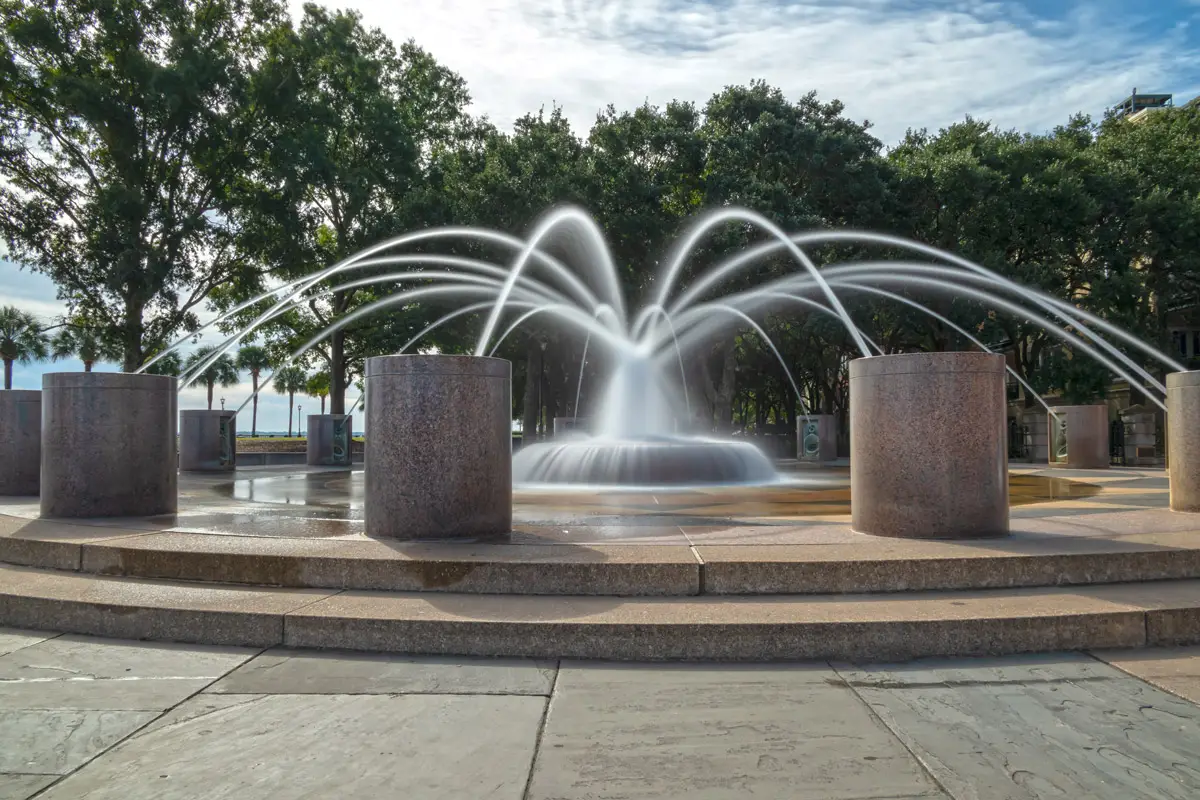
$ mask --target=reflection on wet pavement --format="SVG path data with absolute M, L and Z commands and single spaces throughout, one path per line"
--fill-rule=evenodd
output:
M 517 522 L 555 524 L 588 520 L 591 525 L 619 524 L 623 517 L 669 517 L 678 525 L 705 519 L 792 519 L 808 517 L 846 515 L 850 513 L 849 470 L 832 468 L 819 474 L 790 478 L 778 484 L 752 487 L 717 487 L 632 490 L 628 489 L 553 489 L 518 490 L 514 494 L 514 516 Z M 329 520 L 362 520 L 364 485 L 361 469 L 255 473 L 239 473 L 234 481 L 211 486 L 213 492 L 246 504 L 306 508 L 306 516 Z M 1095 496 L 1103 490 L 1099 485 L 1059 477 L 1015 473 L 1010 480 L 1010 499 L 1013 506 Z M 256 509 L 250 516 L 260 520 L 265 509 Z

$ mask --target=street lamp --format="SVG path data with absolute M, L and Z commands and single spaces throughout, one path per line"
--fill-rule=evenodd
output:
M 221 411 L 225 410 L 225 403 L 226 401 L 224 397 L 221 397 L 220 400 Z

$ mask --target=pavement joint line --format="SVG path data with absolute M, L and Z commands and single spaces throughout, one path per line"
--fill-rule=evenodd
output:
M 952 800 L 958 800 L 950 789 L 941 782 L 931 768 L 925 762 L 909 745 L 896 729 L 891 726 L 861 694 L 855 686 L 837 669 L 832 662 L 826 661 L 826 665 L 833 673 L 840 682 L 862 705 L 870 717 L 876 720 L 888 732 L 919 766 L 921 770 L 929 779 L 933 786 L 937 787 L 946 797 Z
M 87 766 L 100 757 L 106 754 L 135 737 L 149 726 L 155 723 L 190 700 L 198 696 L 211 686 L 231 673 L 269 650 L 269 647 L 264 647 L 224 672 L 178 702 L 162 711 L 156 716 L 113 743 L 108 747 L 98 752 L 68 772 L 59 776 L 56 780 L 29 796 L 28 800 L 35 800 Z
M 522 800 L 530 800 L 532 787 L 538 758 L 542 745 L 544 734 L 557 686 L 557 682 L 562 670 L 562 659 L 557 659 L 556 668 L 542 714 L 535 736 L 534 748 L 531 757 L 526 783 L 521 796 Z
M 279 639 L 275 646 L 287 646 L 288 622 L 288 618 L 292 615 L 307 609 L 320 602 L 330 599 L 346 592 L 347 589 L 341 588 L 319 597 L 315 598 L 311 601 L 292 609 L 285 611 L 280 614 L 280 624 Z M 282 587 L 284 591 L 295 591 L 286 587 Z

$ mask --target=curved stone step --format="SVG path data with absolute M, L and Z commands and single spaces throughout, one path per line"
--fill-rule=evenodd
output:
M 835 597 L 802 596 L 617 598 L 415 593 L 348 592 L 308 589 L 271 589 L 115 578 L 0 565 L 0 625 L 119 637 L 234 645 L 320 647 L 430 654 L 555 657 L 643 660 L 705 660 L 900 659 L 927 656 L 972 655 L 1193 643 L 1200 640 L 1200 581 L 1172 581 L 1065 589 L 1013 589 L 972 592 L 931 592 Z
M 1018 534 L 1004 539 L 962 542 L 896 540 L 857 535 L 851 544 L 495 544 L 386 542 L 359 537 L 323 538 L 262 537 L 143 529 L 0 516 L 0 562 L 113 576 L 288 587 L 458 593 L 641 596 L 828 594 L 1057 586 L 1200 578 L 1200 529 L 1099 536 Z M 1191 519 L 1153 518 L 1146 525 L 1190 524 Z

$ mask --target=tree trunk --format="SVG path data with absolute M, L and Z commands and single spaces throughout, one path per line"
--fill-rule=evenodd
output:
M 321 415 L 325 414 L 326 397 L 323 394 L 320 398 L 321 404 Z
M 294 400 L 294 392 L 289 392 L 289 420 L 288 437 L 292 438 L 293 422 Z
M 256 434 L 257 413 L 259 381 L 259 375 L 257 371 L 251 372 L 252 380 L 252 387 L 253 391 L 252 400 L 252 427 L 251 436 L 255 438 Z
M 12 388 L 13 360 L 11 359 L 4 359 L 4 390 L 11 390 Z
M 540 379 L 541 358 L 542 354 L 539 343 L 531 337 L 527 344 L 526 377 L 522 410 L 523 416 L 523 441 L 527 444 L 535 440 L 538 415 L 538 386 Z
M 135 372 L 144 361 L 143 346 L 144 326 L 143 322 L 144 308 L 144 303 L 125 297 L 125 320 L 123 328 L 123 371 L 129 373 Z
M 84 370 L 86 374 L 92 372 L 93 362 L 89 360 L 86 360 L 83 362 L 84 366 Z
M 214 382 L 210 381 L 206 383 L 207 387 L 207 406 L 208 410 L 212 410 L 214 389 Z

